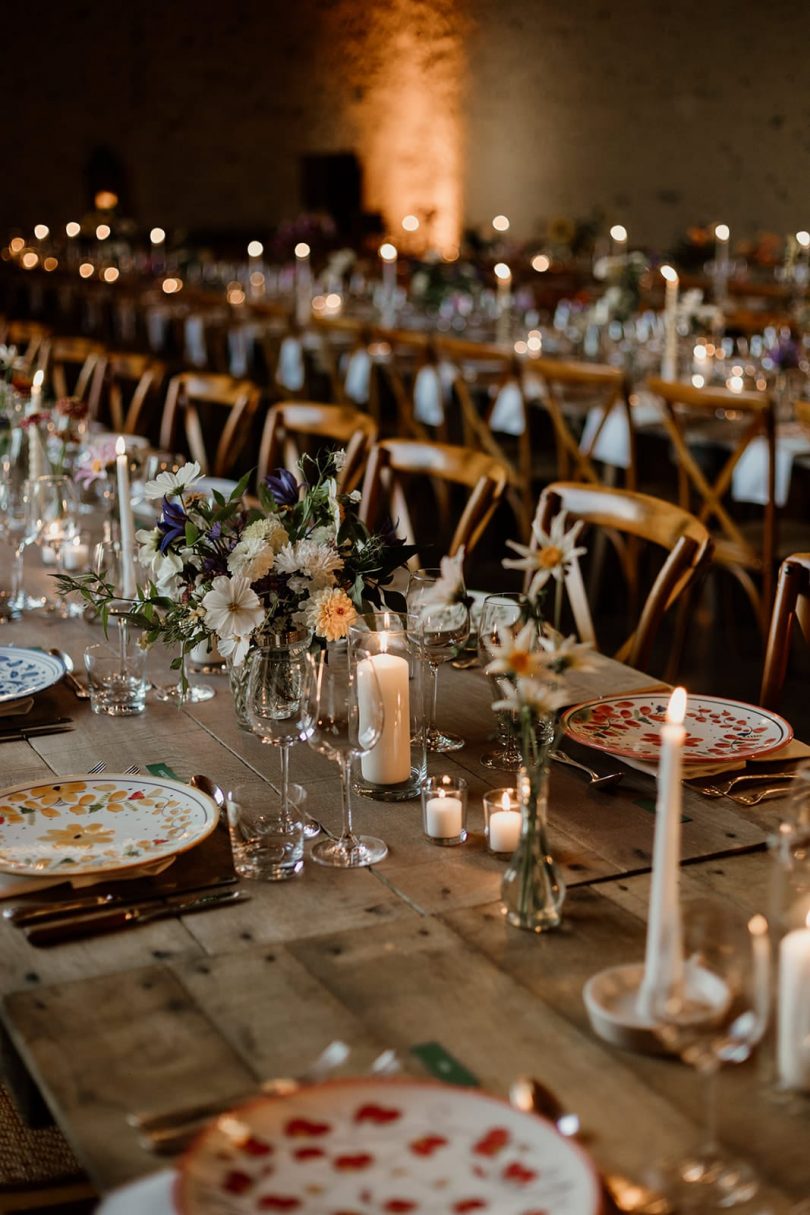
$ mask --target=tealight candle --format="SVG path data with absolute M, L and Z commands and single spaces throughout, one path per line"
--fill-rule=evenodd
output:
M 522 819 L 519 807 L 519 801 L 516 789 L 512 788 L 492 790 L 484 798 L 485 826 L 489 851 L 496 854 L 512 854 L 517 847 L 520 837 Z
M 453 845 L 461 843 L 467 838 L 466 823 L 466 809 L 467 787 L 466 780 L 445 775 L 440 777 L 431 777 L 426 779 L 422 787 L 423 833 L 430 842 L 441 845 Z

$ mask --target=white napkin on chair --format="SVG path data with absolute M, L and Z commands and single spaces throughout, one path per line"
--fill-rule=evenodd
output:
M 149 344 L 152 351 L 160 353 L 164 350 L 168 325 L 168 315 L 165 309 L 160 307 L 149 307 L 146 312 L 146 325 Z
M 231 375 L 236 378 L 246 377 L 248 370 L 249 338 L 253 337 L 250 326 L 238 326 L 228 330 L 227 337 L 229 356 L 229 370 Z
M 414 416 L 417 421 L 429 426 L 440 426 L 444 420 L 443 388 L 439 369 L 431 365 L 423 365 L 415 375 L 413 390 Z
M 184 330 L 185 346 L 185 353 L 187 361 L 194 367 L 200 368 L 205 366 L 207 362 L 207 353 L 205 341 L 204 324 L 202 316 L 198 315 L 191 315 L 186 318 Z
M 371 360 L 368 351 L 362 348 L 358 348 L 350 353 L 347 358 L 344 385 L 344 390 L 348 398 L 356 404 L 363 405 L 368 404 L 370 393 Z
M 301 340 L 288 334 L 282 341 L 280 346 L 278 363 L 276 371 L 276 378 L 281 386 L 291 391 L 299 391 L 303 388 L 305 381 L 305 373 L 303 349 Z
M 736 501 L 752 503 L 758 505 L 766 505 L 768 501 L 768 445 L 765 437 L 761 436 L 751 442 L 736 465 L 732 475 L 732 496 Z M 810 444 L 807 435 L 787 427 L 777 430 L 775 472 L 775 498 L 777 506 L 782 507 L 786 504 L 789 495 L 793 464 L 795 456 L 810 451 Z
M 519 385 L 515 380 L 509 380 L 500 388 L 488 423 L 491 430 L 514 436 L 520 435 L 524 432 L 525 424 L 524 402 Z

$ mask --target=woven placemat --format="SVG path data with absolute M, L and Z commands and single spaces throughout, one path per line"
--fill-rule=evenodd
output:
M 39 1129 L 32 1129 L 26 1125 L 5 1086 L 0 1083 L 0 1192 L 17 1186 L 80 1179 L 84 1176 L 80 1167 L 61 1131 L 55 1126 Z

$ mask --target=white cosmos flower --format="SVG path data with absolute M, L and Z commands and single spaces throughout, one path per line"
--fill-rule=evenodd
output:
M 337 449 L 332 453 L 333 465 L 335 471 L 340 472 L 343 468 L 345 464 L 347 453 L 345 449 Z
M 415 608 L 449 606 L 462 602 L 466 596 L 466 590 L 463 573 L 463 566 L 466 548 L 462 545 L 454 556 L 446 556 L 441 559 L 439 576 L 433 584 L 420 589 Z
M 504 693 L 503 698 L 492 705 L 493 711 L 513 713 L 518 712 L 523 708 L 527 708 L 538 717 L 549 717 L 565 704 L 566 698 L 564 689 L 556 685 L 534 677 L 520 678 L 513 684 L 500 683 L 501 689 Z
M 551 577 L 561 580 L 569 563 L 587 551 L 584 547 L 576 547 L 576 541 L 583 526 L 582 520 L 578 522 L 566 533 L 566 512 L 562 511 L 553 519 L 548 534 L 541 527 L 536 519 L 532 526 L 534 545 L 528 546 L 509 540 L 506 544 L 519 554 L 519 559 L 505 558 L 502 563 L 505 568 L 519 569 L 534 573 L 527 592 L 529 598 L 533 599 Z
M 242 666 L 250 647 L 251 635 L 241 635 L 235 634 L 228 637 L 218 639 L 217 646 L 221 655 L 226 658 L 231 656 L 234 666 Z
M 201 471 L 199 463 L 195 461 L 186 463 L 175 473 L 165 471 L 161 473 L 154 479 L 147 482 L 144 487 L 144 494 L 146 498 L 152 500 L 175 495 L 181 495 L 200 477 Z
M 160 553 L 159 546 L 163 534 L 157 529 L 139 529 L 136 533 L 136 539 L 139 543 L 138 559 L 140 564 L 148 569 L 161 594 L 172 594 L 176 587 L 176 577 L 182 572 L 183 561 L 180 555 L 175 553 Z
M 508 626 L 502 626 L 499 630 L 500 645 L 490 645 L 492 660 L 484 670 L 487 676 L 508 675 L 514 678 L 534 676 L 543 668 L 545 655 L 538 645 L 537 627 L 533 621 L 528 621 L 516 635 Z
M 264 618 L 264 611 L 257 595 L 252 589 L 248 580 L 240 576 L 231 578 L 221 575 L 213 579 L 212 588 L 201 600 L 206 613 L 205 624 L 222 638 L 250 636 Z

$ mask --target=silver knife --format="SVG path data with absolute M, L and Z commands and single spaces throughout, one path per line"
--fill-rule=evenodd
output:
M 74 721 L 69 718 L 61 718 L 52 722 L 37 726 L 17 728 L 13 730 L 0 730 L 0 743 L 7 741 L 25 741 L 30 738 L 70 731 L 74 729 Z
M 91 914 L 121 906 L 139 906 L 162 900 L 180 899 L 219 891 L 222 886 L 233 885 L 237 880 L 235 875 L 175 892 L 165 888 L 136 898 L 126 891 L 83 895 L 70 900 L 18 904 L 4 909 L 1 916 L 20 927 L 71 916 L 76 918 L 82 913 Z
M 142 904 L 84 917 L 78 917 L 61 922 L 32 928 L 27 934 L 28 943 L 39 947 L 50 946 L 91 936 L 105 934 L 170 917 L 200 912 L 222 906 L 245 901 L 250 897 L 245 891 L 227 891 L 191 898 L 155 908 L 150 904 Z

